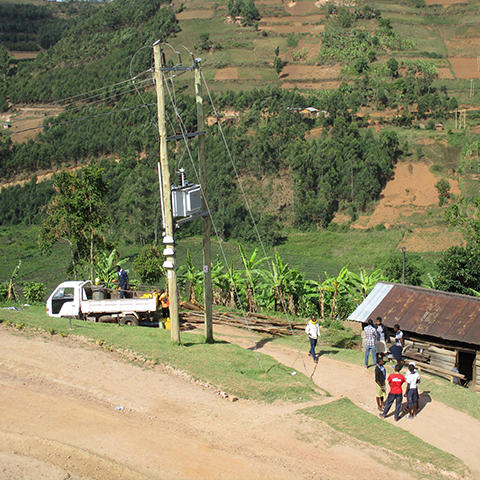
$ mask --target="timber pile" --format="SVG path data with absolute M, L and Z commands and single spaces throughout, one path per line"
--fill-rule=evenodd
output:
M 213 324 L 247 328 L 247 324 L 251 330 L 272 335 L 282 336 L 287 335 L 292 335 L 292 330 L 304 330 L 306 324 L 291 321 L 291 329 L 287 320 L 276 317 L 253 313 L 250 313 L 245 317 L 228 312 L 212 312 L 212 320 Z M 203 306 L 189 302 L 180 302 L 180 308 L 190 310 L 187 312 L 180 313 L 180 318 L 182 322 L 195 324 L 204 323 Z

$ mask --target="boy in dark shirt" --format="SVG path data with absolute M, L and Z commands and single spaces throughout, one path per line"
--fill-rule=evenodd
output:
M 379 357 L 377 361 L 377 365 L 375 369 L 375 381 L 377 386 L 376 391 L 376 400 L 379 411 L 383 412 L 385 406 L 386 390 L 385 386 L 386 374 L 386 370 L 384 366 L 384 362 L 383 358 Z

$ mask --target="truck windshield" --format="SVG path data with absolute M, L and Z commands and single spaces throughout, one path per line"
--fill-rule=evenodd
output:
M 74 291 L 73 288 L 60 288 L 62 289 L 57 290 L 54 295 L 53 298 L 69 298 L 73 299 L 74 295 Z

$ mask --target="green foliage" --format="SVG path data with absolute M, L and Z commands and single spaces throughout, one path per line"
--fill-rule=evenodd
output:
M 287 38 L 287 47 L 291 47 L 296 48 L 298 45 L 298 38 L 292 33 L 293 34 L 289 34 Z
M 437 189 L 439 196 L 439 206 L 443 206 L 446 203 L 450 197 L 450 184 L 447 180 L 442 178 L 442 179 L 438 181 L 435 185 L 436 190 Z
M 141 279 L 144 282 L 150 285 L 158 285 L 160 281 L 165 275 L 165 270 L 163 266 L 164 257 L 156 243 L 154 243 L 145 246 L 142 250 L 141 254 L 136 257 L 133 264 L 135 271 Z
M 469 199 L 462 197 L 459 202 L 451 205 L 445 212 L 445 218 L 447 223 L 453 226 L 459 227 L 468 245 L 480 245 L 480 197 L 476 197 Z
M 101 8 L 97 8 L 88 2 L 77 2 L 77 10 L 74 23 L 64 31 L 60 40 L 44 54 L 40 53 L 34 61 L 21 63 L 8 85 L 8 93 L 13 103 L 20 102 L 52 101 L 70 97 L 72 91 L 76 92 L 94 90 L 98 88 L 98 79 L 101 78 L 104 85 L 114 84 L 129 77 L 130 60 L 136 51 L 145 45 L 151 45 L 155 39 L 162 39 L 179 30 L 174 13 L 168 8 L 161 8 L 164 0 L 117 0 L 106 4 Z M 138 58 L 143 65 L 137 64 L 137 68 L 145 68 L 149 61 L 141 53 Z M 43 75 L 38 75 L 39 70 Z
M 280 57 L 276 56 L 274 59 L 274 68 L 278 76 L 279 75 L 280 77 L 280 74 L 282 71 L 284 67 L 284 63 L 282 59 Z
M 409 285 L 418 286 L 422 285 L 421 278 L 423 272 L 419 265 L 421 259 L 419 255 L 409 253 L 405 255 L 405 284 Z M 403 272 L 403 255 L 399 252 L 389 258 L 384 267 L 384 273 L 388 280 L 393 282 L 400 283 L 402 282 Z
M 227 7 L 229 14 L 232 18 L 239 16 L 241 16 L 244 24 L 249 25 L 253 25 L 256 21 L 260 20 L 260 15 L 255 5 L 254 0 L 229 0 Z
M 399 65 L 397 60 L 393 57 L 392 57 L 387 61 L 386 65 L 388 68 L 390 72 L 390 75 L 395 78 L 398 76 L 398 71 Z
M 26 300 L 30 304 L 42 302 L 46 291 L 45 285 L 42 283 L 28 282 L 23 289 L 23 293 Z
M 450 247 L 447 251 L 442 254 L 441 258 L 437 264 L 438 276 L 435 280 L 435 289 L 468 295 L 472 295 L 472 290 L 480 292 L 480 252 L 477 244 L 464 247 L 456 246 Z
M 6 282 L 0 282 L 0 300 L 6 300 L 8 295 L 8 283 Z
M 94 258 L 94 272 L 95 279 L 98 278 L 100 282 L 108 288 L 110 288 L 117 279 L 116 265 L 122 266 L 128 259 L 118 260 L 118 254 L 115 248 L 108 254 L 104 251 L 97 252 Z
M 107 183 L 103 180 L 102 170 L 93 164 L 83 168 L 78 176 L 68 171 L 62 172 L 54 176 L 54 187 L 57 195 L 49 202 L 47 209 L 47 216 L 43 222 L 41 237 L 41 248 L 46 254 L 50 253 L 54 244 L 63 239 L 69 243 L 72 261 L 72 271 L 75 278 L 77 274 L 77 264 L 79 260 L 88 259 L 92 268 L 91 276 L 93 276 L 93 261 L 95 252 L 102 249 L 105 244 L 104 240 L 100 235 L 100 229 L 106 225 L 108 221 L 103 201 L 103 197 L 107 190 Z
M 4 46 L 10 50 L 24 51 L 27 50 L 40 50 L 40 47 L 46 49 L 56 44 L 60 39 L 63 32 L 73 24 L 73 20 L 57 12 L 63 8 L 60 8 L 34 5 L 30 4 L 0 4 L 0 41 Z
M 378 20 L 380 28 L 376 30 L 373 34 L 367 31 L 353 29 L 350 33 L 343 30 L 350 27 L 340 26 L 328 25 L 324 33 L 322 33 L 322 40 L 319 58 L 321 62 L 332 59 L 341 60 L 345 61 L 369 56 L 369 52 L 374 52 L 378 50 L 389 51 L 403 51 L 412 49 L 414 45 L 412 41 L 403 39 L 393 31 L 389 19 L 382 18 Z M 347 25 L 351 19 L 346 8 L 339 9 L 346 13 L 342 14 L 341 21 Z

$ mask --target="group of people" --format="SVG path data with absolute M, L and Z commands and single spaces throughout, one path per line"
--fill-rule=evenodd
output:
M 388 328 L 382 323 L 382 318 L 377 316 L 376 325 L 374 328 L 373 319 L 369 319 L 365 328 L 364 327 L 365 341 L 365 369 L 369 368 L 368 361 L 371 353 L 373 361 L 375 368 L 377 365 L 377 358 L 383 358 L 385 354 L 387 354 L 387 343 L 390 339 Z M 398 364 L 400 364 L 402 360 L 402 354 L 404 347 L 404 340 L 403 333 L 400 329 L 400 325 L 394 325 L 395 339 L 395 343 L 388 350 L 390 352 L 389 357 L 396 359 Z
M 395 421 L 399 420 L 402 413 L 403 396 L 407 398 L 408 418 L 413 420 L 419 409 L 418 385 L 420 381 L 420 376 L 416 369 L 415 361 L 410 362 L 405 376 L 400 373 L 402 369 L 402 354 L 404 347 L 404 337 L 399 325 L 394 325 L 395 337 L 395 343 L 387 351 L 387 343 L 390 339 L 388 328 L 382 322 L 382 317 L 377 317 L 375 327 L 372 319 L 369 319 L 364 330 L 365 336 L 365 367 L 367 370 L 370 353 L 373 359 L 375 368 L 376 400 L 378 409 L 382 418 L 386 418 L 393 404 L 395 403 L 395 410 L 394 415 Z M 310 344 L 309 356 L 318 364 L 318 359 L 315 350 L 320 334 L 320 330 L 317 319 L 313 314 L 306 326 L 305 330 L 309 338 Z M 389 352 L 388 357 L 397 361 L 393 373 L 387 376 L 384 357 Z M 387 381 L 390 386 L 390 390 L 387 397 L 386 387 Z M 407 385 L 404 393 L 403 384 Z
M 406 397 L 407 401 L 408 414 L 407 418 L 412 419 L 415 417 L 419 409 L 419 402 L 418 385 L 420 382 L 420 376 L 416 369 L 416 364 L 412 361 L 409 363 L 407 372 L 405 376 L 400 373 L 402 367 L 402 363 L 397 363 L 394 368 L 394 372 L 387 377 L 383 358 L 379 358 L 375 370 L 375 380 L 377 387 L 376 399 L 381 418 L 386 418 L 394 402 L 395 402 L 395 411 L 394 415 L 395 421 L 399 421 L 402 411 L 402 405 L 403 397 Z M 386 396 L 386 381 L 390 386 L 390 392 Z M 403 391 L 403 384 L 406 384 L 405 394 Z

